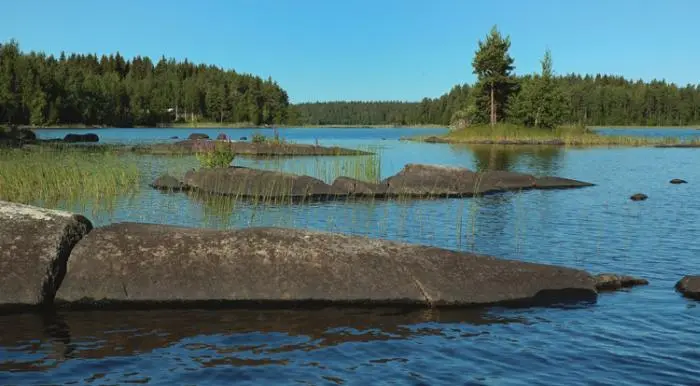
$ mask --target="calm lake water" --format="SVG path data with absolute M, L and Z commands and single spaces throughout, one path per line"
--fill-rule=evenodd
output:
M 138 221 L 223 229 L 262 225 L 288 226 L 357 234 L 489 254 L 514 259 L 564 265 L 599 272 L 634 274 L 651 280 L 650 286 L 601 295 L 596 305 L 557 309 L 550 308 L 404 312 L 400 310 L 228 311 L 70 312 L 53 315 L 0 315 L 0 384 L 117 384 L 137 382 L 160 384 L 315 384 L 634 385 L 645 384 L 700 385 L 700 303 L 687 300 L 674 292 L 673 284 L 684 275 L 700 272 L 700 202 L 697 194 L 700 181 L 700 149 L 610 148 L 568 149 L 539 147 L 463 146 L 401 142 L 399 137 L 441 133 L 439 129 L 280 129 L 280 134 L 291 141 L 376 149 L 382 178 L 394 174 L 407 163 L 447 164 L 479 169 L 488 165 L 502 169 L 561 176 L 596 183 L 595 187 L 564 191 L 534 191 L 496 195 L 478 199 L 320 203 L 285 206 L 267 206 L 223 200 L 206 201 L 181 194 L 165 194 L 148 189 L 145 184 L 165 171 L 177 174 L 197 165 L 194 157 L 138 157 L 143 173 L 143 188 L 129 196 L 107 199 L 106 203 L 62 203 L 55 206 L 83 213 L 99 225 L 122 221 Z M 96 130 L 104 142 L 150 143 L 199 131 L 214 136 L 222 131 L 235 138 L 252 135 L 253 130 L 183 129 Z M 332 158 L 290 158 L 279 162 L 238 158 L 236 164 L 309 172 L 327 180 L 349 165 Z M 604 130 L 615 135 L 700 136 L 698 130 Z M 77 130 L 39 132 L 43 138 L 58 137 Z M 646 202 L 631 202 L 629 196 L 640 191 L 650 196 Z M 690 183 L 671 186 L 669 179 L 684 178 Z

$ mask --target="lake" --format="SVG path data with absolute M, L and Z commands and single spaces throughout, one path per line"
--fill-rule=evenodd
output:
M 626 291 L 602 294 L 595 305 L 561 308 L 457 310 L 446 311 L 362 310 L 345 309 L 266 311 L 257 310 L 199 311 L 62 312 L 54 315 L 0 315 L 0 384 L 92 383 L 97 384 L 145 383 L 162 384 L 370 384 L 577 385 L 700 384 L 698 337 L 700 333 L 700 303 L 682 298 L 672 287 L 683 275 L 700 273 L 700 202 L 696 185 L 700 182 L 700 149 L 646 148 L 579 148 L 482 146 L 413 143 L 398 140 L 403 136 L 441 134 L 443 129 L 396 129 L 279 129 L 280 135 L 293 142 L 375 149 L 381 178 L 394 174 L 408 163 L 444 164 L 479 169 L 486 167 L 560 176 L 595 183 L 591 188 L 499 194 L 480 198 L 407 201 L 357 201 L 268 206 L 228 200 L 200 200 L 181 193 L 162 193 L 149 189 L 146 184 L 165 171 L 178 174 L 198 165 L 195 157 L 138 157 L 142 170 L 142 188 L 128 195 L 108 199 L 109 204 L 59 202 L 54 206 L 86 214 L 96 225 L 132 221 L 225 229 L 264 225 L 298 227 L 356 234 L 475 252 L 507 258 L 582 268 L 593 273 L 612 272 L 647 277 L 651 285 Z M 202 132 L 214 137 L 221 131 L 235 139 L 259 131 L 269 135 L 273 130 L 231 129 L 94 129 L 106 143 L 142 143 L 168 141 L 171 136 L 185 137 L 191 132 Z M 277 161 L 235 158 L 235 164 L 314 173 L 327 180 L 344 169 L 330 171 L 322 166 L 335 162 L 331 157 L 281 159 Z M 700 131 L 689 129 L 602 129 L 602 134 L 700 137 Z M 68 132 L 87 132 L 91 130 L 39 130 L 40 138 L 62 137 Z M 650 199 L 633 203 L 628 197 L 640 191 Z M 669 185 L 671 178 L 684 178 L 689 184 Z

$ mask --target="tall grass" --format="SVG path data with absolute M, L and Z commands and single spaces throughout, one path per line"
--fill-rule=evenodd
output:
M 48 205 L 68 201 L 100 201 L 138 188 L 140 172 L 137 164 L 109 152 L 95 152 L 80 150 L 66 150 L 46 151 L 40 150 L 28 151 L 27 150 L 0 150 L 0 200 L 27 203 L 44 203 Z
M 450 132 L 444 138 L 450 142 L 461 143 L 504 143 L 527 144 L 545 144 L 575 146 L 592 146 L 607 145 L 630 146 L 643 146 L 665 144 L 676 144 L 681 142 L 680 138 L 672 137 L 657 138 L 653 137 L 625 136 L 614 136 L 600 135 L 582 126 L 562 126 L 553 130 L 533 128 L 510 124 L 499 124 L 493 127 L 489 125 L 477 125 Z

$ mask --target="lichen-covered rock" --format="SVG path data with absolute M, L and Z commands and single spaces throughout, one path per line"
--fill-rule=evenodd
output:
M 176 304 L 217 301 L 250 304 L 272 303 L 279 304 L 339 303 L 344 304 L 398 304 L 412 306 L 472 306 L 498 304 L 549 304 L 553 302 L 594 301 L 597 295 L 594 279 L 586 272 L 569 268 L 502 259 L 424 246 L 405 244 L 362 237 L 284 228 L 252 228 L 225 231 L 132 223 L 119 223 L 96 229 L 80 242 L 72 253 L 66 278 L 59 291 L 58 299 L 79 304 L 172 303 Z
M 52 302 L 65 274 L 67 260 L 75 244 L 92 229 L 92 224 L 85 217 L 68 213 L 8 202 L 0 201 L 0 306 L 32 305 L 47 304 Z

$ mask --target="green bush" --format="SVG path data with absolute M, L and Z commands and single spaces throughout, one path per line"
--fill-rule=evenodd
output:
M 196 155 L 201 167 L 204 168 L 229 167 L 235 158 L 235 153 L 228 142 L 212 141 L 204 141 L 197 145 L 197 150 Z

